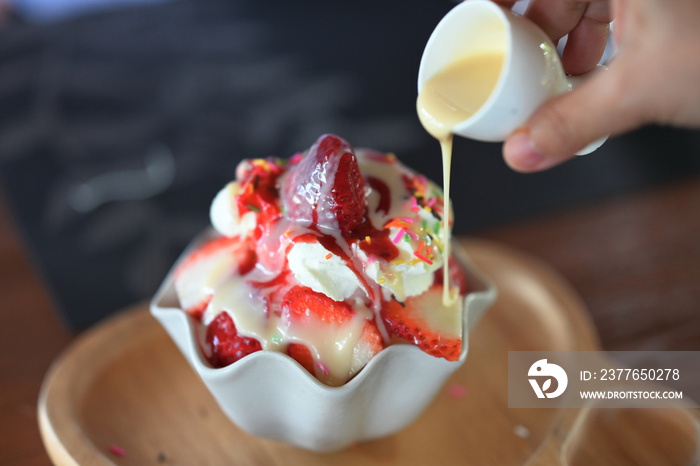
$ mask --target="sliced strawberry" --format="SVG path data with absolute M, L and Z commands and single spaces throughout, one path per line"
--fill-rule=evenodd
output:
M 208 360 L 213 367 L 225 367 L 252 353 L 262 350 L 260 342 L 256 339 L 239 335 L 233 321 L 227 312 L 220 312 L 207 328 L 206 337 L 206 343 L 210 346 L 212 353 Z
M 310 288 L 298 285 L 291 288 L 285 295 L 283 302 L 283 308 L 287 314 L 290 326 L 328 325 L 335 328 L 327 331 L 328 335 L 345 325 L 350 324 L 347 331 L 353 331 L 351 321 L 356 318 L 356 313 L 348 303 L 335 301 L 323 294 L 315 292 Z M 367 364 L 371 358 L 383 349 L 383 340 L 374 322 L 364 319 L 356 324 L 362 327 L 353 327 L 361 334 L 352 350 L 352 360 L 348 359 L 347 374 L 333 374 L 332 369 L 324 366 L 324 355 L 319 353 L 320 360 L 316 361 L 314 354 L 308 347 L 300 343 L 293 343 L 289 345 L 288 354 L 296 360 L 311 373 L 325 383 L 338 384 L 344 383 Z
M 350 305 L 345 302 L 341 302 L 335 301 L 324 294 L 313 291 L 311 288 L 297 285 L 293 287 L 286 293 L 282 304 L 288 311 L 289 315 L 292 320 L 305 319 L 311 316 L 315 319 L 327 324 L 332 324 L 341 325 L 353 317 L 354 312 Z
M 394 301 L 386 302 L 381 312 L 382 317 L 388 331 L 397 337 L 417 346 L 427 353 L 437 357 L 441 357 L 451 361 L 459 359 L 462 347 L 462 312 L 460 299 L 452 305 L 445 307 L 442 302 L 442 285 L 433 285 L 429 290 L 420 295 L 408 298 L 404 304 Z
M 300 162 L 289 169 L 289 174 L 284 181 L 283 190 L 283 200 L 288 218 L 299 221 L 308 222 L 312 225 L 331 230 L 338 230 L 346 234 L 351 232 L 364 222 L 366 210 L 365 183 L 352 148 L 346 141 L 334 135 L 327 134 L 320 137 Z
M 250 242 L 237 237 L 229 237 L 221 236 L 208 241 L 192 252 L 179 263 L 174 272 L 174 284 L 182 308 L 196 318 L 200 318 L 209 301 L 216 286 L 229 277 L 231 273 L 245 274 L 255 266 L 255 252 Z
M 299 364 L 312 374 L 315 372 L 314 365 L 314 359 L 310 351 L 307 346 L 299 343 L 290 343 L 287 351 L 289 356 L 296 360 Z
M 331 191 L 333 201 L 331 209 L 335 215 L 340 229 L 345 233 L 349 233 L 359 226 L 364 221 L 366 210 L 365 183 L 359 168 L 355 154 L 346 152 L 341 157 L 338 164 L 333 187 Z

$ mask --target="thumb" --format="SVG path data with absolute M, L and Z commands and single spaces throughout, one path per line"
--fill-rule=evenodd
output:
M 641 117 L 623 102 L 623 81 L 618 78 L 617 69 L 612 66 L 609 70 L 600 69 L 571 91 L 551 99 L 543 104 L 528 120 L 523 126 L 510 135 L 503 147 L 503 153 L 507 164 L 516 171 L 525 172 L 541 171 L 552 167 L 572 157 L 590 143 L 607 135 L 620 133 L 641 125 Z

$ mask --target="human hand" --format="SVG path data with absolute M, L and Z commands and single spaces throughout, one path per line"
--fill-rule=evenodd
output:
M 695 59 L 700 48 L 700 31 L 697 27 L 700 16 L 700 3 L 696 0 L 677 0 L 670 2 L 659 0 L 532 0 L 526 15 L 543 29 L 556 42 L 568 32 L 569 36 L 562 58 L 565 71 L 573 75 L 582 74 L 594 68 L 604 49 L 609 21 L 615 19 L 613 33 L 618 52 L 606 71 L 595 73 L 572 91 L 552 99 L 541 106 L 522 127 L 509 136 L 503 147 L 504 159 L 513 169 L 523 172 L 542 171 L 563 162 L 591 142 L 608 134 L 619 134 L 649 123 L 656 123 L 700 128 L 700 94 L 697 90 L 700 79 L 700 61 Z M 493 0 L 509 8 L 515 0 Z

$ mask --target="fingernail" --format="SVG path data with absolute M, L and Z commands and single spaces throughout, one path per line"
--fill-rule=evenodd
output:
M 541 170 L 547 168 L 552 165 L 551 161 L 539 152 L 534 146 L 529 135 L 529 132 L 525 129 L 518 129 L 508 139 L 505 144 L 503 150 L 505 159 L 509 166 L 517 171 L 528 172 Z

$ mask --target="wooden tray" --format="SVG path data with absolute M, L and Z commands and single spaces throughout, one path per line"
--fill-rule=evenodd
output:
M 500 297 L 476 328 L 470 343 L 469 358 L 419 420 L 396 435 L 331 454 L 315 454 L 280 443 L 259 439 L 239 430 L 219 410 L 211 395 L 143 304 L 124 312 L 79 337 L 56 361 L 45 378 L 39 402 L 39 422 L 44 443 L 52 460 L 58 465 L 145 464 L 203 465 L 240 464 L 282 465 L 435 464 L 515 465 L 520 464 L 687 464 L 696 449 L 694 432 L 681 409 L 659 410 L 615 411 L 608 409 L 595 413 L 572 409 L 508 409 L 507 404 L 507 351 L 533 350 L 599 350 L 596 334 L 578 297 L 550 268 L 533 258 L 489 242 L 466 240 L 463 244 L 478 267 L 496 283 Z

